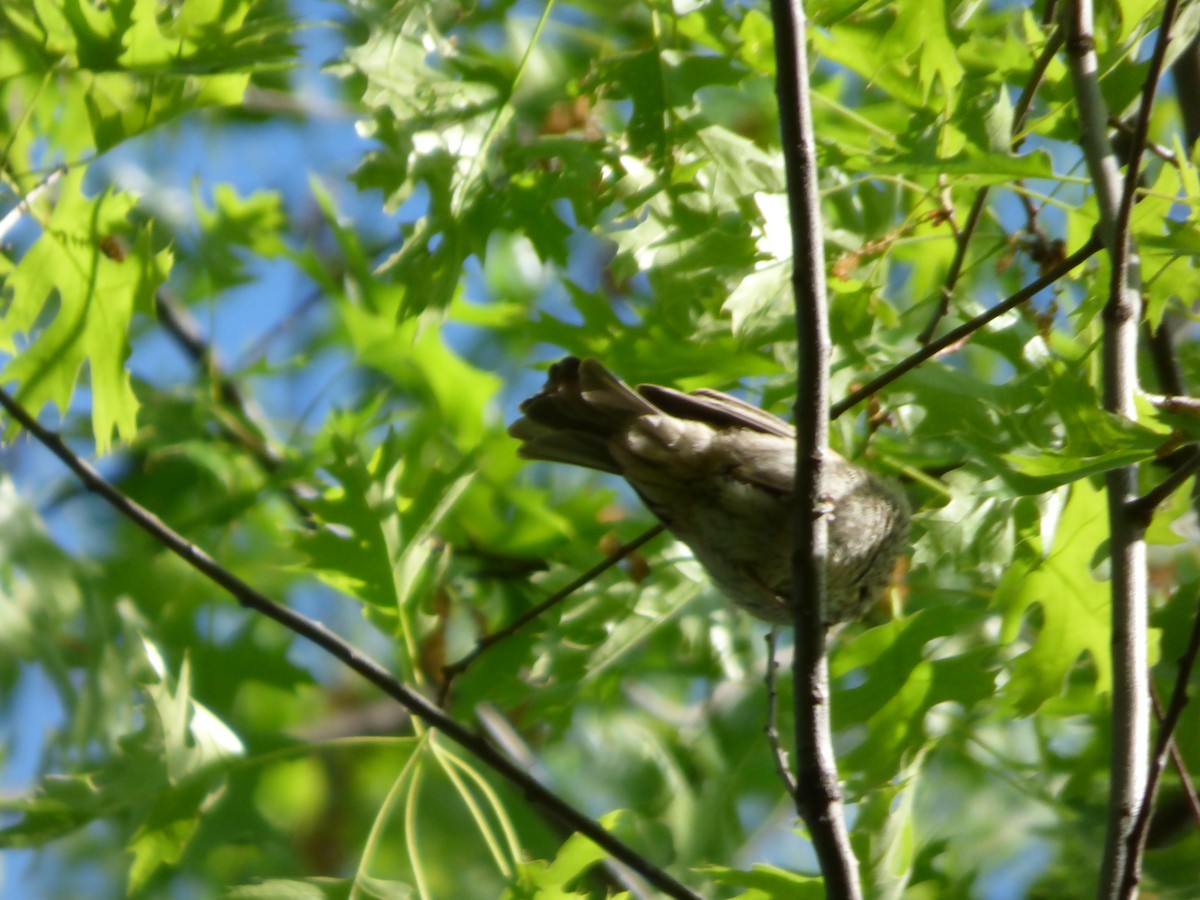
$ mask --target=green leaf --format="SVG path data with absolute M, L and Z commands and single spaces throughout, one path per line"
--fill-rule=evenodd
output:
M 633 108 L 628 125 L 631 149 L 637 152 L 650 152 L 657 157 L 661 155 L 666 145 L 667 89 L 664 78 L 663 62 L 656 47 L 644 50 L 618 55 L 604 61 L 599 68 L 598 76 L 611 85 L 615 96 L 630 100 Z
M 101 151 L 194 109 L 214 105 L 239 105 L 253 73 L 273 70 L 289 64 L 297 52 L 290 38 L 295 25 L 290 17 L 257 15 L 252 0 L 213 3 L 209 0 L 181 0 L 166 16 L 158 0 L 115 0 L 104 5 L 17 0 L 0 10 L 0 15 L 43 52 L 38 62 L 46 72 L 71 83 L 64 90 L 78 96 L 87 109 L 93 145 Z
M 868 739 L 841 757 L 844 764 L 866 788 L 874 788 L 894 778 L 898 766 L 907 765 L 929 741 L 925 728 L 926 713 L 938 703 L 953 702 L 968 710 L 994 693 L 994 676 L 987 666 L 992 651 L 984 646 L 947 656 L 931 654 L 931 641 L 944 646 L 947 638 L 961 632 L 978 616 L 977 610 L 966 604 L 936 606 L 872 629 L 858 636 L 833 658 L 830 677 L 841 682 L 852 674 L 865 680 L 853 687 L 835 690 L 832 707 L 835 727 L 840 730 L 859 723 L 867 726 Z
M 399 391 L 416 396 L 426 402 L 439 430 L 450 438 L 465 455 L 478 447 L 493 415 L 488 407 L 501 385 L 499 378 L 470 364 L 447 346 L 442 334 L 426 320 L 410 319 L 397 328 L 387 310 L 371 315 L 358 306 L 347 303 L 339 307 L 352 344 L 361 363 L 388 376 Z
M 268 879 L 252 885 L 241 885 L 229 888 L 224 896 L 232 900 L 348 900 L 352 895 L 368 900 L 408 900 L 416 895 L 412 887 L 402 882 L 370 877 L 355 879 L 342 879 L 316 876 L 302 879 Z
M 432 582 L 433 568 L 429 563 L 436 548 L 432 534 L 474 476 L 462 471 L 420 473 L 418 491 L 406 494 L 403 479 L 411 450 L 393 430 L 368 456 L 352 436 L 339 429 L 331 433 L 330 446 L 333 455 L 325 465 L 336 484 L 310 505 L 324 527 L 298 536 L 298 547 L 306 553 L 314 571 L 329 585 L 394 616 L 421 598 Z
M 1006 467 L 1000 474 L 1017 490 L 1027 494 L 1039 493 L 1126 465 L 1155 458 L 1170 438 L 1169 432 L 1156 423 L 1145 425 L 1106 411 L 1097 405 L 1068 402 L 1055 405 L 1065 413 L 1064 425 L 1068 438 L 1059 450 L 1046 450 L 1036 455 L 1010 453 L 998 457 Z
M 943 156 L 930 145 L 916 143 L 905 151 L 882 159 L 874 157 L 858 156 L 847 159 L 844 164 L 849 171 L 900 175 L 908 177 L 941 175 L 968 178 L 973 185 L 999 184 L 1022 179 L 1054 177 L 1051 157 L 1042 150 L 1016 155 L 1009 152 L 984 152 L 969 146 L 953 155 Z
M 821 878 L 801 875 L 765 864 L 756 864 L 748 871 L 719 866 L 702 867 L 701 871 L 710 876 L 715 883 L 745 890 L 733 896 L 743 900 L 821 900 L 826 896 Z
M 1012 144 L 1014 117 L 1014 109 L 1006 89 L 1001 89 L 998 93 L 993 104 L 987 113 L 985 126 L 988 139 L 988 147 L 994 153 L 1008 155 Z
M 569 887 L 594 866 L 608 858 L 608 853 L 582 834 L 572 834 L 560 847 L 553 862 L 535 861 L 520 864 L 516 882 L 503 896 L 508 900 L 564 900 L 590 896 L 589 891 L 573 891 Z M 631 829 L 635 823 L 627 810 L 614 810 L 601 817 L 600 824 L 608 831 L 619 832 Z M 617 896 L 629 896 L 623 893 Z
M 145 701 L 141 706 L 142 729 L 119 736 L 117 753 L 89 772 L 69 777 L 48 776 L 31 796 L 0 804 L 0 808 L 23 813 L 20 821 L 0 831 L 0 846 L 17 847 L 38 846 L 76 831 L 99 819 L 122 816 L 137 826 L 127 846 L 133 857 L 129 873 L 129 892 L 141 891 L 159 868 L 178 862 L 198 827 L 202 812 L 223 792 L 225 763 L 244 752 L 240 741 L 226 725 L 191 697 L 189 667 L 185 661 L 177 683 L 171 684 L 157 647 L 143 638 L 143 656 L 136 663 L 149 680 L 144 686 Z
M 1072 484 L 1049 548 L 1044 554 L 1028 544 L 1022 545 L 1012 567 L 998 585 L 992 603 L 1003 615 L 1002 641 L 1016 641 L 1032 608 L 1040 609 L 1041 626 L 1029 638 L 1029 648 L 1015 659 L 1004 693 L 1022 716 L 1032 714 L 1046 701 L 1062 692 L 1067 676 L 1085 654 L 1095 672 L 1094 691 L 1099 694 L 1111 689 L 1110 639 L 1111 635 L 1109 585 L 1093 575 L 1093 558 L 1108 534 L 1107 513 L 1103 494 L 1084 479 Z
M 890 782 L 871 791 L 858 805 L 858 813 L 851 839 L 858 857 L 863 861 L 864 893 L 878 900 L 900 900 L 911 877 L 918 840 L 915 800 L 919 787 L 919 776 L 927 754 L 920 751 L 902 773 Z
M 793 305 L 789 299 L 791 276 L 790 265 L 774 264 L 754 271 L 746 276 L 730 294 L 721 310 L 730 314 L 732 330 L 736 336 L 757 339 L 789 324 L 794 317 Z
M 61 196 L 43 232 L 4 282 L 5 314 L 0 322 L 0 349 L 13 353 L 20 337 L 30 343 L 7 364 L 0 379 L 5 383 L 19 383 L 18 399 L 36 413 L 48 402 L 67 412 L 84 362 L 89 366 L 92 395 L 92 423 L 98 454 L 110 450 L 114 429 L 124 441 L 134 436 L 138 404 L 125 363 L 129 353 L 129 327 L 135 311 L 150 312 L 156 290 L 165 280 L 173 259 L 169 250 L 156 250 L 150 225 L 131 226 L 128 218 L 134 207 L 134 197 L 110 191 L 89 199 L 82 192 L 83 170 L 73 170 L 62 179 Z M 128 248 L 119 251 L 111 248 L 128 237 Z
M 129 872 L 129 890 L 131 894 L 143 891 L 158 869 L 177 864 L 199 827 L 201 807 L 211 798 L 209 787 L 200 782 L 192 782 L 182 789 L 167 793 L 130 840 L 128 848 L 133 857 Z
M 923 101 L 928 104 L 935 83 L 939 84 L 946 99 L 946 106 L 952 107 L 964 73 L 957 57 L 957 49 L 950 35 L 947 9 L 944 0 L 919 3 L 908 2 L 897 4 L 896 19 L 882 40 L 881 49 L 898 62 L 908 60 L 914 52 L 918 55 L 917 76 L 923 91 Z
M 288 250 L 282 236 L 289 225 L 280 194 L 266 191 L 242 198 L 232 186 L 218 185 L 214 192 L 213 205 L 210 210 L 199 197 L 196 203 L 196 218 L 205 235 L 193 264 L 203 275 L 197 286 L 197 293 L 202 297 L 209 297 L 214 293 L 249 281 L 252 276 L 246 271 L 245 258 L 250 254 L 267 260 L 282 255 Z

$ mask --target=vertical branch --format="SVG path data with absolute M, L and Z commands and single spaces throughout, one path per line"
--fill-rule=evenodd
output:
M 1193 668 L 1200 650 L 1200 607 L 1198 607 L 1187 646 L 1179 662 L 1179 667 L 1169 707 L 1161 719 L 1160 729 L 1146 784 L 1145 799 L 1129 839 L 1131 863 L 1123 874 L 1120 897 L 1131 898 L 1135 896 L 1140 873 L 1138 863 L 1144 850 L 1150 822 L 1151 801 L 1166 764 L 1166 760 L 1172 748 L 1172 737 L 1184 709 L 1188 702 L 1188 686 Z
M 1167 0 L 1142 98 L 1124 182 L 1107 135 L 1108 114 L 1099 87 L 1091 0 L 1072 0 L 1064 6 L 1067 55 L 1079 113 L 1082 147 L 1096 195 L 1101 221 L 1100 231 L 1111 260 L 1112 274 L 1103 319 L 1103 389 L 1105 410 L 1134 420 L 1134 396 L 1137 389 L 1137 334 L 1141 310 L 1140 262 L 1128 232 L 1154 96 L 1177 1 Z M 1106 473 L 1112 573 L 1112 647 L 1113 681 L 1112 750 L 1108 825 L 1098 896 L 1106 898 L 1124 896 L 1123 885 L 1136 885 L 1140 861 L 1134 825 L 1148 799 L 1144 792 L 1148 775 L 1150 701 L 1147 674 L 1147 588 L 1144 529 L 1126 510 L 1137 493 L 1137 467 L 1128 466 Z
M 799 358 L 795 412 L 797 439 L 793 567 L 795 730 L 797 765 L 795 800 L 797 810 L 807 826 L 825 882 L 828 898 L 861 898 L 858 872 L 846 829 L 831 737 L 824 609 L 828 531 L 821 488 L 829 428 L 828 372 L 830 352 L 824 277 L 823 232 L 820 215 L 804 35 L 805 18 L 800 0 L 772 0 L 776 52 L 777 86 L 793 243 L 793 273 Z
M 1111 569 L 1113 700 L 1108 818 L 1098 893 L 1101 898 L 1116 897 L 1127 862 L 1127 846 L 1142 800 L 1141 793 L 1148 769 L 1149 701 L 1147 679 L 1145 546 L 1139 531 L 1131 526 L 1123 505 L 1136 495 L 1137 467 L 1127 466 L 1106 473 Z M 1117 228 L 1121 185 L 1117 161 L 1106 135 L 1107 112 L 1099 88 L 1090 0 L 1073 0 L 1065 5 L 1067 54 L 1081 123 L 1081 144 L 1094 187 L 1101 220 L 1100 231 L 1112 262 L 1115 290 L 1104 309 L 1103 364 L 1104 409 L 1132 418 L 1139 300 L 1136 287 L 1129 294 L 1128 236 Z
M 1133 393 L 1137 388 L 1137 335 L 1140 316 L 1140 262 L 1128 231 L 1139 180 L 1141 157 L 1147 141 L 1150 118 L 1178 5 L 1177 0 L 1166 0 L 1138 109 L 1114 232 L 1110 297 L 1105 313 L 1106 327 L 1110 320 L 1109 308 L 1115 309 L 1111 322 L 1120 324 L 1122 346 L 1119 357 L 1109 360 L 1106 346 L 1106 403 L 1111 379 L 1121 393 L 1122 412 L 1133 419 Z M 1141 550 L 1140 597 L 1131 596 L 1130 607 L 1119 611 L 1129 615 L 1123 635 L 1132 645 L 1123 649 L 1123 663 L 1140 668 L 1127 686 L 1131 700 L 1145 707 L 1146 728 L 1128 739 L 1136 748 L 1130 759 L 1142 765 L 1139 782 L 1126 788 L 1138 802 L 1130 808 L 1131 821 L 1123 814 L 1119 817 L 1111 816 L 1106 844 L 1110 850 L 1117 839 L 1123 842 L 1114 854 L 1106 854 L 1106 866 L 1114 855 L 1121 866 L 1111 873 L 1120 880 L 1107 889 L 1121 898 L 1135 896 L 1144 848 L 1144 829 L 1154 792 L 1174 724 L 1164 721 L 1160 735 L 1161 749 L 1156 755 L 1157 764 L 1152 771 L 1144 744 L 1149 740 L 1149 698 L 1146 621 L 1144 525 L 1128 510 L 1123 510 L 1122 525 Z M 1132 468 L 1128 490 L 1135 495 L 1138 487 L 1136 468 Z M 1114 648 L 1117 643 L 1118 610 L 1114 601 Z M 1123 345 L 1126 341 L 1133 348 L 1125 353 Z M 1138 598 L 1141 602 L 1140 610 L 1134 605 Z M 1109 500 L 1111 505 L 1114 494 L 1110 489 Z

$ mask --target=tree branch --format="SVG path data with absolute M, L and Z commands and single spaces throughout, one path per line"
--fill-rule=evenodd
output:
M 777 627 L 772 627 L 766 634 L 767 658 L 765 677 L 767 709 L 767 719 L 764 729 L 776 768 L 782 784 L 795 803 L 797 790 L 795 780 L 790 770 L 786 752 L 783 748 L 777 726 L 777 706 L 776 671 L 778 667 L 776 656 Z
M 1110 546 L 1113 563 L 1114 753 L 1105 864 L 1100 890 L 1107 896 L 1133 897 L 1140 877 L 1145 835 L 1139 839 L 1137 822 L 1148 817 L 1158 779 L 1147 763 L 1150 712 L 1147 649 L 1147 579 L 1143 525 L 1126 508 L 1138 487 L 1136 464 L 1106 474 L 1112 531 Z M 1136 420 L 1138 322 L 1141 315 L 1141 265 L 1129 230 L 1156 91 L 1164 70 L 1164 62 L 1178 5 L 1177 0 L 1166 0 L 1143 88 L 1133 132 L 1119 205 L 1108 249 L 1113 262 L 1109 299 L 1105 309 L 1104 372 L 1106 409 Z
M 1108 113 L 1100 90 L 1091 0 L 1072 0 L 1063 7 L 1068 63 L 1080 119 L 1081 145 L 1094 188 L 1101 221 L 1100 229 L 1112 263 L 1109 297 L 1104 310 L 1103 359 L 1104 405 L 1107 411 L 1136 420 L 1134 399 L 1137 388 L 1137 334 L 1141 311 L 1139 261 L 1129 236 L 1129 225 L 1152 106 L 1176 4 L 1175 0 L 1167 0 L 1139 109 L 1123 184 L 1107 131 Z M 1106 473 L 1111 562 L 1113 695 L 1112 746 L 1108 826 L 1098 895 L 1104 898 L 1124 896 L 1124 885 L 1137 882 L 1141 854 L 1134 842 L 1134 826 L 1149 798 L 1143 793 L 1148 778 L 1149 696 L 1147 673 L 1147 581 L 1144 530 L 1128 513 L 1127 506 L 1137 493 L 1137 465 L 1130 465 Z
M 1144 397 L 1154 407 L 1165 412 L 1178 413 L 1193 416 L 1200 414 L 1200 398 L 1176 394 L 1157 395 L 1145 393 Z M 1160 335 L 1164 334 L 1162 327 L 1153 333 L 1154 346 L 1173 346 L 1168 335 L 1165 342 Z M 1174 365 L 1176 371 L 1171 377 L 1181 378 L 1182 374 L 1178 370 L 1176 361 Z M 1164 375 L 1160 372 L 1159 377 L 1161 382 Z
M 797 434 L 793 558 L 794 585 L 793 592 L 796 777 L 795 806 L 807 826 L 824 880 L 827 897 L 852 900 L 862 897 L 858 870 L 846 828 L 831 736 L 825 615 L 828 528 L 822 486 L 829 427 L 828 374 L 830 351 L 825 285 L 825 266 L 804 39 L 805 16 L 800 0 L 771 0 L 775 37 L 776 77 L 793 244 L 792 284 L 795 297 L 799 360 L 795 420 Z
M 1131 859 L 1139 860 L 1144 852 L 1153 801 L 1168 754 L 1172 746 L 1172 738 L 1183 710 L 1189 701 L 1188 686 L 1195 661 L 1200 651 L 1200 603 L 1198 603 L 1188 643 L 1181 657 L 1170 702 L 1161 722 L 1154 752 L 1148 772 L 1143 796 L 1145 800 L 1138 812 L 1133 830 L 1129 837 Z M 1140 875 L 1139 866 L 1130 864 L 1124 871 L 1120 894 L 1123 898 L 1131 898 L 1135 896 Z
M 699 900 L 699 896 L 555 794 L 477 735 L 449 716 L 420 694 L 405 686 L 383 667 L 322 625 L 265 596 L 217 563 L 209 554 L 190 542 L 105 480 L 93 467 L 70 450 L 58 435 L 44 428 L 4 390 L 0 389 L 0 406 L 74 472 L 87 489 L 95 493 L 174 554 L 232 595 L 241 605 L 270 618 L 329 653 L 406 708 L 412 714 L 449 737 L 521 791 L 530 802 L 572 831 L 582 833 L 670 897 Z
M 1058 281 L 1101 249 L 1103 245 L 1098 235 L 1094 234 L 1080 248 L 1043 275 L 1010 297 L 923 347 L 832 406 L 830 419 L 835 419 L 930 358 L 965 339 L 995 319 L 1030 299 L 1041 291 Z
M 1200 448 L 1192 448 L 1188 456 L 1178 465 L 1157 485 L 1142 495 L 1128 501 L 1125 507 L 1125 513 L 1134 526 L 1143 530 L 1148 527 L 1158 506 L 1200 470 Z
M 1188 772 L 1186 762 L 1180 752 L 1176 741 L 1172 739 L 1169 743 L 1168 749 L 1173 765 L 1180 780 L 1180 784 L 1186 804 L 1196 827 L 1200 831 L 1200 797 Z M 1161 725 L 1166 715 L 1151 678 L 1151 698 L 1155 716 Z
M 438 697 L 438 704 L 443 706 L 454 680 L 469 668 L 474 661 L 491 647 L 512 636 L 532 621 L 563 601 L 578 590 L 665 531 L 665 526 L 658 524 L 647 530 L 630 542 L 620 547 L 613 553 L 501 629 L 478 639 L 474 648 L 457 661 L 442 667 L 443 680 Z
M 44 179 L 27 192 L 24 196 L 20 195 L 19 185 L 8 175 L 6 171 L 0 170 L 0 178 L 10 184 L 17 197 L 17 201 L 13 208 L 0 217 L 0 241 L 4 241 L 9 233 L 25 215 L 33 215 L 32 205 L 41 195 L 55 184 L 67 171 L 67 166 L 57 166 L 48 173 Z
M 216 418 L 218 427 L 228 440 L 243 448 L 267 475 L 275 475 L 286 465 L 286 458 L 273 447 L 267 417 L 260 408 L 225 371 L 211 344 L 206 340 L 199 324 L 189 310 L 162 289 L 155 294 L 155 306 L 158 319 L 168 334 L 212 383 L 217 400 L 233 414 L 217 412 Z M 303 522 L 311 524 L 312 514 L 296 485 L 286 484 L 281 486 L 287 501 Z

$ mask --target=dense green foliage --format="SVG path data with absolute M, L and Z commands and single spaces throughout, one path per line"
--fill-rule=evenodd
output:
M 21 219 L 0 235 L 0 382 L 143 504 L 263 592 L 318 615 L 433 697 L 447 664 L 654 523 L 612 478 L 519 461 L 504 424 L 540 381 L 537 365 L 567 353 L 596 356 L 627 380 L 733 390 L 785 416 L 793 400 L 796 350 L 769 10 L 751 2 L 355 3 L 311 9 L 268 0 L 5 0 L 0 10 L 0 212 Z M 37 884 L 89 896 L 562 897 L 620 891 L 589 842 L 567 836 L 473 758 L 228 597 L 86 494 L 29 441 L 14 442 L 0 486 L 0 700 L 13 747 L 37 746 L 40 775 L 2 801 L 4 847 L 43 849 Z M 1103 471 L 1141 460 L 1146 488 L 1163 476 L 1155 461 L 1197 434 L 1195 420 L 1149 407 L 1136 425 L 1101 410 L 1098 349 L 1109 266 L 1101 253 L 1055 287 L 835 421 L 834 442 L 844 454 L 905 482 L 916 507 L 913 553 L 893 592 L 896 609 L 840 633 L 832 660 L 836 746 L 870 897 L 1090 895 L 1103 839 L 1111 681 Z M 1014 107 L 1048 38 L 1041 7 L 905 0 L 884 4 L 824 0 L 809 9 L 837 397 L 912 353 L 938 305 L 968 207 L 991 190 L 941 332 L 1011 294 L 1087 239 L 1098 217 L 1080 157 L 1071 83 L 1060 56 L 1050 61 L 1014 143 Z M 451 685 L 447 710 L 484 731 L 565 797 L 706 896 L 818 896 L 813 867 L 765 741 L 764 627 L 727 607 L 682 546 L 661 537 L 474 661 Z M 1150 323 L 1187 318 L 1197 283 L 1199 182 L 1168 81 L 1152 123 L 1145 196 L 1133 215 Z M 1155 679 L 1166 696 L 1192 620 L 1200 574 L 1185 490 L 1160 510 L 1150 531 Z M 170 165 L 173 145 L 254 147 L 267 158 L 288 128 L 349 141 L 351 127 L 363 138 L 352 173 L 299 157 L 273 159 L 309 182 L 292 191 L 196 182 Z M 1160 3 L 1120 0 L 1101 5 L 1096 31 L 1108 108 L 1125 116 L 1140 93 Z M 1200 831 L 1156 835 L 1145 878 L 1160 896 L 1190 896 L 1200 864 Z M 233 362 L 181 370 L 163 334 L 168 305 L 192 310 Z M 22 729 L 16 702 L 35 690 L 54 721 L 45 736 Z M 1184 762 L 1200 772 L 1200 714 L 1190 708 L 1177 735 Z M 1181 325 L 1177 349 L 1185 383 L 1200 383 L 1200 346 Z M 790 735 L 790 683 L 780 678 L 781 733 Z M 318 96 L 314 68 L 324 63 L 337 97 Z M 320 32 L 332 61 L 297 48 Z

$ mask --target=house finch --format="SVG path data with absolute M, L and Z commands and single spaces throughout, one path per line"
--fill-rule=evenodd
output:
M 508 431 L 520 441 L 523 458 L 567 463 L 621 475 L 670 531 L 687 545 L 730 601 L 773 625 L 791 623 L 793 506 L 796 434 L 790 424 L 738 398 L 704 388 L 687 394 L 663 386 L 641 385 L 633 390 L 594 360 L 568 357 L 551 366 L 544 389 L 519 405 L 523 415 Z M 822 613 L 827 625 L 859 618 L 874 604 L 890 580 L 894 564 L 908 537 L 909 507 L 901 490 L 830 451 L 826 459 L 823 496 L 828 502 L 827 606 Z

